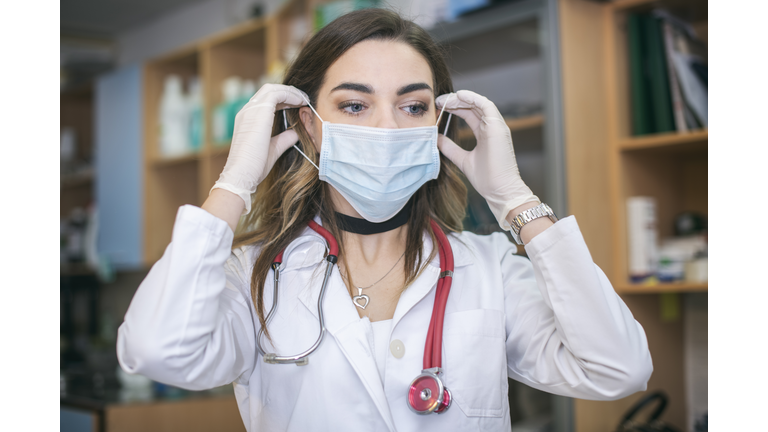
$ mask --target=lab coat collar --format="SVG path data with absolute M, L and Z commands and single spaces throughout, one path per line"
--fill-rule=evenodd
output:
M 360 318 L 337 268 L 334 267 L 326 289 L 324 304 L 324 320 L 328 333 L 336 339 L 338 345 L 363 383 L 390 430 L 395 430 L 393 421 L 372 351 L 366 336 L 366 322 Z M 294 271 L 307 271 L 310 276 L 302 279 L 310 281 L 298 294 L 300 302 L 318 319 L 317 302 L 327 264 L 324 257 L 327 250 L 324 239 L 308 227 L 298 238 L 287 247 L 285 252 L 282 273 Z M 439 273 L 439 258 L 437 254 L 426 266 L 418 279 L 402 293 L 393 318 L 393 329 L 404 315 L 435 288 Z M 454 255 L 454 268 L 469 265 L 474 262 L 471 251 L 453 235 L 448 236 Z M 433 247 L 430 237 L 425 233 L 423 240 L 425 257 L 429 256 Z M 315 216 L 314 222 L 321 223 L 320 218 Z
M 327 244 L 322 236 L 307 226 L 297 239 L 290 243 L 285 252 L 281 272 L 285 272 L 310 267 L 315 267 L 323 260 L 328 250 Z M 473 264 L 475 254 L 460 241 L 457 234 L 447 234 L 454 254 L 454 267 L 460 267 Z M 423 237 L 424 251 L 424 257 L 428 257 L 432 250 L 433 245 L 428 234 L 424 233 Z M 439 268 L 439 258 L 437 254 L 428 265 Z M 314 221 L 322 226 L 322 222 L 319 216 L 315 216 Z

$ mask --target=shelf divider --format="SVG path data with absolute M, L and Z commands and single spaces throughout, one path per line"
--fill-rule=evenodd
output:
M 508 118 L 504 120 L 512 132 L 521 130 L 530 129 L 543 126 L 544 122 L 544 114 L 537 114 L 528 116 L 515 118 Z M 458 133 L 458 140 L 461 140 L 474 137 L 472 130 L 468 128 L 461 128 Z
M 686 133 L 677 133 L 677 132 L 658 134 L 627 138 L 623 139 L 618 142 L 618 146 L 621 151 L 629 151 L 667 147 L 674 147 L 693 144 L 699 144 L 704 143 L 705 145 L 708 140 L 708 130 L 704 129 Z
M 680 293 L 689 292 L 708 292 L 708 282 L 699 283 L 689 282 L 673 282 L 671 283 L 661 283 L 654 285 L 632 284 L 618 284 L 614 286 L 617 293 L 622 294 L 650 294 L 676 292 Z

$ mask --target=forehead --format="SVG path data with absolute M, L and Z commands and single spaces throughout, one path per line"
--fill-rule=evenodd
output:
M 432 85 L 432 71 L 426 59 L 417 51 L 406 43 L 395 41 L 368 40 L 359 43 L 348 50 L 334 62 L 327 71 L 322 92 L 326 93 L 337 85 L 343 82 L 351 82 L 369 84 L 376 90 L 386 91 L 416 82 L 425 82 Z

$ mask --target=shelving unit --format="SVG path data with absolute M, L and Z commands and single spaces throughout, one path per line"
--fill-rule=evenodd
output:
M 211 115 L 215 107 L 223 101 L 221 85 L 226 78 L 233 75 L 258 82 L 262 75 L 268 72 L 269 65 L 280 59 L 285 64 L 285 42 L 280 39 L 284 36 L 280 29 L 296 19 L 310 20 L 308 1 L 294 0 L 286 4 L 282 10 L 272 17 L 251 20 L 163 57 L 148 62 L 144 67 L 145 83 L 145 132 L 145 175 L 144 260 L 148 266 L 159 259 L 171 238 L 172 228 L 178 207 L 185 204 L 201 205 L 224 167 L 229 150 L 229 143 L 215 143 L 212 136 Z M 170 74 L 180 75 L 186 86 L 191 77 L 198 77 L 203 85 L 204 125 L 204 138 L 200 152 L 165 158 L 159 153 L 158 130 L 158 110 L 164 79 Z
M 90 83 L 62 92 L 60 96 L 60 128 L 70 127 L 74 129 L 77 138 L 76 159 L 84 163 L 90 163 L 92 158 L 93 108 L 94 89 Z M 94 184 L 93 167 L 68 174 L 63 174 L 60 178 L 60 217 L 67 217 L 75 207 L 85 208 L 93 199 Z
M 652 286 L 630 283 L 627 269 L 626 198 L 639 195 L 655 197 L 657 201 L 659 234 L 661 238 L 672 236 L 673 219 L 680 211 L 698 211 L 707 215 L 708 130 L 697 130 L 686 133 L 672 133 L 632 136 L 630 130 L 629 72 L 627 54 L 626 17 L 629 12 L 648 10 L 660 6 L 692 22 L 695 28 L 707 32 L 707 3 L 703 0 L 617 0 L 608 4 L 582 0 L 560 0 L 565 147 L 567 162 L 569 209 L 576 217 L 595 261 L 606 273 L 617 291 L 645 330 L 654 364 L 654 372 L 648 384 L 648 390 L 665 390 L 670 400 L 664 419 L 682 430 L 686 428 L 686 401 L 684 375 L 684 335 L 682 311 L 677 319 L 664 318 L 662 311 L 662 295 L 667 297 L 708 292 L 708 283 L 662 283 Z M 577 400 L 574 406 L 576 432 L 609 432 L 615 430 L 621 416 L 633 403 L 643 396 L 642 392 L 621 400 L 609 402 Z

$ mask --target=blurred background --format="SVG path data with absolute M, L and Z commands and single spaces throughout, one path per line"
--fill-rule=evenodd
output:
M 230 386 L 203 392 L 189 392 L 120 372 L 115 353 L 116 332 L 138 285 L 170 241 L 173 220 L 180 204 L 201 205 L 226 162 L 235 114 L 263 83 L 281 82 L 283 71 L 310 35 L 347 11 L 370 7 L 392 8 L 423 26 L 446 48 L 455 89 L 470 89 L 493 100 L 508 121 L 522 178 L 561 217 L 575 214 L 593 257 L 646 330 L 655 369 L 646 391 L 612 403 L 578 400 L 549 395 L 511 381 L 509 396 L 513 432 L 553 431 L 608 432 L 617 430 L 631 407 L 647 402 L 632 418 L 641 423 L 657 418 L 675 431 L 707 431 L 707 221 L 708 199 L 707 63 L 708 9 L 706 0 L 418 0 L 61 0 L 61 47 L 60 322 L 61 431 L 244 430 Z M 471 187 L 465 229 L 482 234 L 500 230 L 485 202 Z M 459 144 L 470 150 L 475 144 L 471 131 L 462 123 Z

